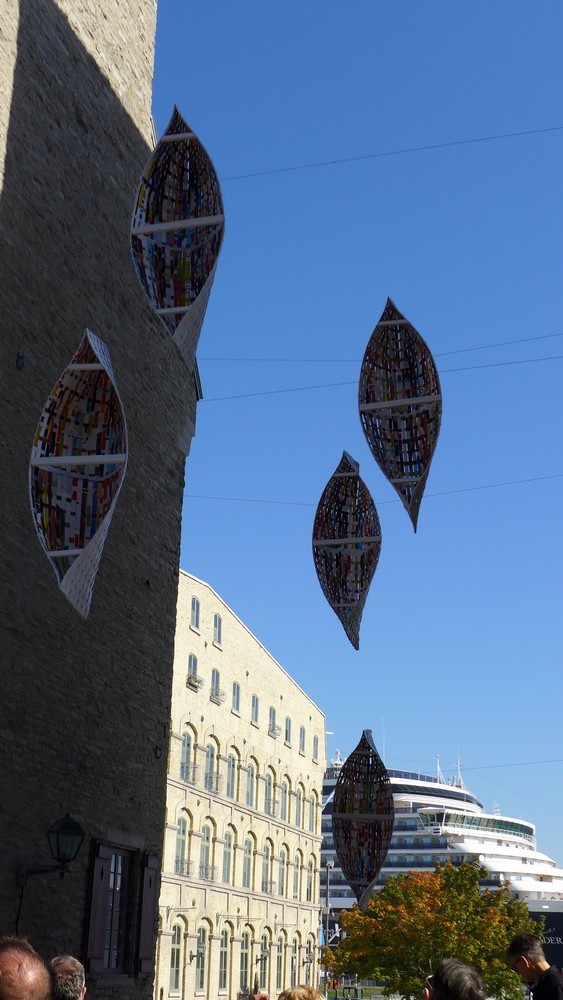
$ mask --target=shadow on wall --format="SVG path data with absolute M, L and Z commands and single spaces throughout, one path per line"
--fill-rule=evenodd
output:
M 88 833 L 78 859 L 64 881 L 41 879 L 27 889 L 19 927 L 47 957 L 63 950 L 83 955 L 89 875 L 89 840 L 117 829 L 134 842 L 160 850 L 164 818 L 165 766 L 154 761 L 153 744 L 167 748 L 182 490 L 178 475 L 178 412 L 168 400 L 186 392 L 185 374 L 179 373 L 176 351 L 158 319 L 151 314 L 130 259 L 129 229 L 133 199 L 150 147 L 53 0 L 21 0 L 16 62 L 0 206 L 0 361 L 2 374 L 0 464 L 3 471 L 0 510 L 2 565 L 0 604 L 3 610 L 0 739 L 2 814 L 0 821 L 0 908 L 5 933 L 13 933 L 20 895 L 14 878 L 17 863 L 47 863 L 45 831 L 69 809 Z M 28 502 L 28 463 L 38 418 L 49 394 L 81 340 L 87 326 L 108 344 L 131 434 L 134 454 L 111 528 L 96 585 L 103 592 L 85 623 L 58 591 L 54 575 L 36 537 Z M 148 78 L 138 87 L 139 103 L 150 93 L 151 61 L 144 55 L 135 68 L 135 25 L 131 26 L 131 72 L 145 72 Z M 109 52 L 121 41 L 112 34 L 111 10 L 121 4 L 111 1 L 105 21 Z M 150 27 L 155 2 L 138 3 L 149 11 L 142 28 Z M 139 105 L 140 121 L 149 113 Z M 144 585 L 152 571 L 152 587 Z

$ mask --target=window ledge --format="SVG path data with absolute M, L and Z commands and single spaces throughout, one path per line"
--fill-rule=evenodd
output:
M 233 708 L 232 707 L 231 712 L 232 714 L 240 718 L 240 710 Z
M 194 632 L 198 635 L 201 635 L 201 633 L 200 629 L 195 626 L 191 624 L 189 626 L 190 630 Z
M 259 723 L 253 720 L 251 720 L 251 725 L 255 727 L 255 728 L 259 728 Z
M 212 644 L 213 646 L 219 650 L 222 651 L 222 644 L 218 643 L 214 640 L 213 639 Z

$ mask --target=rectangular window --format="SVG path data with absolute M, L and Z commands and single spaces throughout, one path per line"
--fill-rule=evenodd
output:
M 211 676 L 211 693 L 212 697 L 218 698 L 220 693 L 220 674 L 217 669 L 213 669 Z
M 299 732 L 299 753 L 305 753 L 305 729 L 302 725 Z
M 235 681 L 232 687 L 232 711 L 239 713 L 240 711 L 240 687 L 239 683 Z
M 221 618 L 218 614 L 214 614 L 213 640 L 216 645 L 221 645 L 222 638 L 222 622 Z
M 290 717 L 286 717 L 285 722 L 285 732 L 284 739 L 286 743 L 291 744 L 291 721 Z
M 319 748 L 319 740 L 318 736 L 314 736 L 313 741 L 313 760 L 316 761 L 318 760 Z
M 222 930 L 220 941 L 219 964 L 219 981 L 218 986 L 219 990 L 226 990 L 227 988 L 228 951 L 228 934 L 227 930 Z
M 251 721 L 257 725 L 259 720 L 259 700 L 257 695 L 253 693 L 252 697 L 251 710 Z
M 199 630 L 200 624 L 200 602 L 194 595 L 191 600 L 191 618 L 190 623 L 192 628 Z

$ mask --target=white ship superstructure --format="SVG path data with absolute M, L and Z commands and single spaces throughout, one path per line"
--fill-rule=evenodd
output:
M 433 870 L 437 860 L 443 865 L 448 861 L 457 866 L 464 862 L 480 862 L 489 874 L 482 884 L 491 888 L 509 882 L 514 895 L 528 902 L 543 900 L 563 901 L 563 872 L 552 859 L 536 850 L 535 825 L 524 820 L 501 816 L 498 811 L 488 815 L 478 800 L 464 785 L 459 769 L 456 778 L 445 781 L 438 767 L 436 777 L 415 772 L 389 769 L 395 807 L 395 822 L 390 848 L 380 873 L 376 888 L 381 887 L 390 876 L 409 871 Z M 323 903 L 327 906 L 327 860 L 329 873 L 328 904 L 336 920 L 341 909 L 351 907 L 356 901 L 338 865 L 332 837 L 332 798 L 343 760 L 338 753 L 327 769 L 323 786 L 321 893 Z

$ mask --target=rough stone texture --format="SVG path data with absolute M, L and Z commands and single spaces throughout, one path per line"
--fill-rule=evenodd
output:
M 47 958 L 62 950 L 84 955 L 92 837 L 161 853 L 163 832 L 184 459 L 177 442 L 195 422 L 196 391 L 165 328 L 151 311 L 134 272 L 129 246 L 130 215 L 138 180 L 149 153 L 151 90 L 156 1 L 148 0 L 4 0 L 0 5 L 0 176 L 3 180 L 0 202 L 0 295 L 2 575 L 0 588 L 2 671 L 0 706 L 1 815 L 0 906 L 2 933 L 13 933 L 21 897 L 15 878 L 17 863 L 49 864 L 46 829 L 69 810 L 88 834 L 79 856 L 62 882 L 54 875 L 31 879 L 23 894 L 19 928 Z M 28 464 L 36 423 L 50 391 L 78 345 L 87 326 L 108 344 L 129 430 L 129 466 L 100 563 L 89 619 L 81 619 L 58 589 L 55 577 L 35 534 L 28 498 Z M 152 976 L 89 979 L 89 996 L 145 997 L 151 994 Z M 25 355 L 23 370 L 15 369 L 16 354 Z

